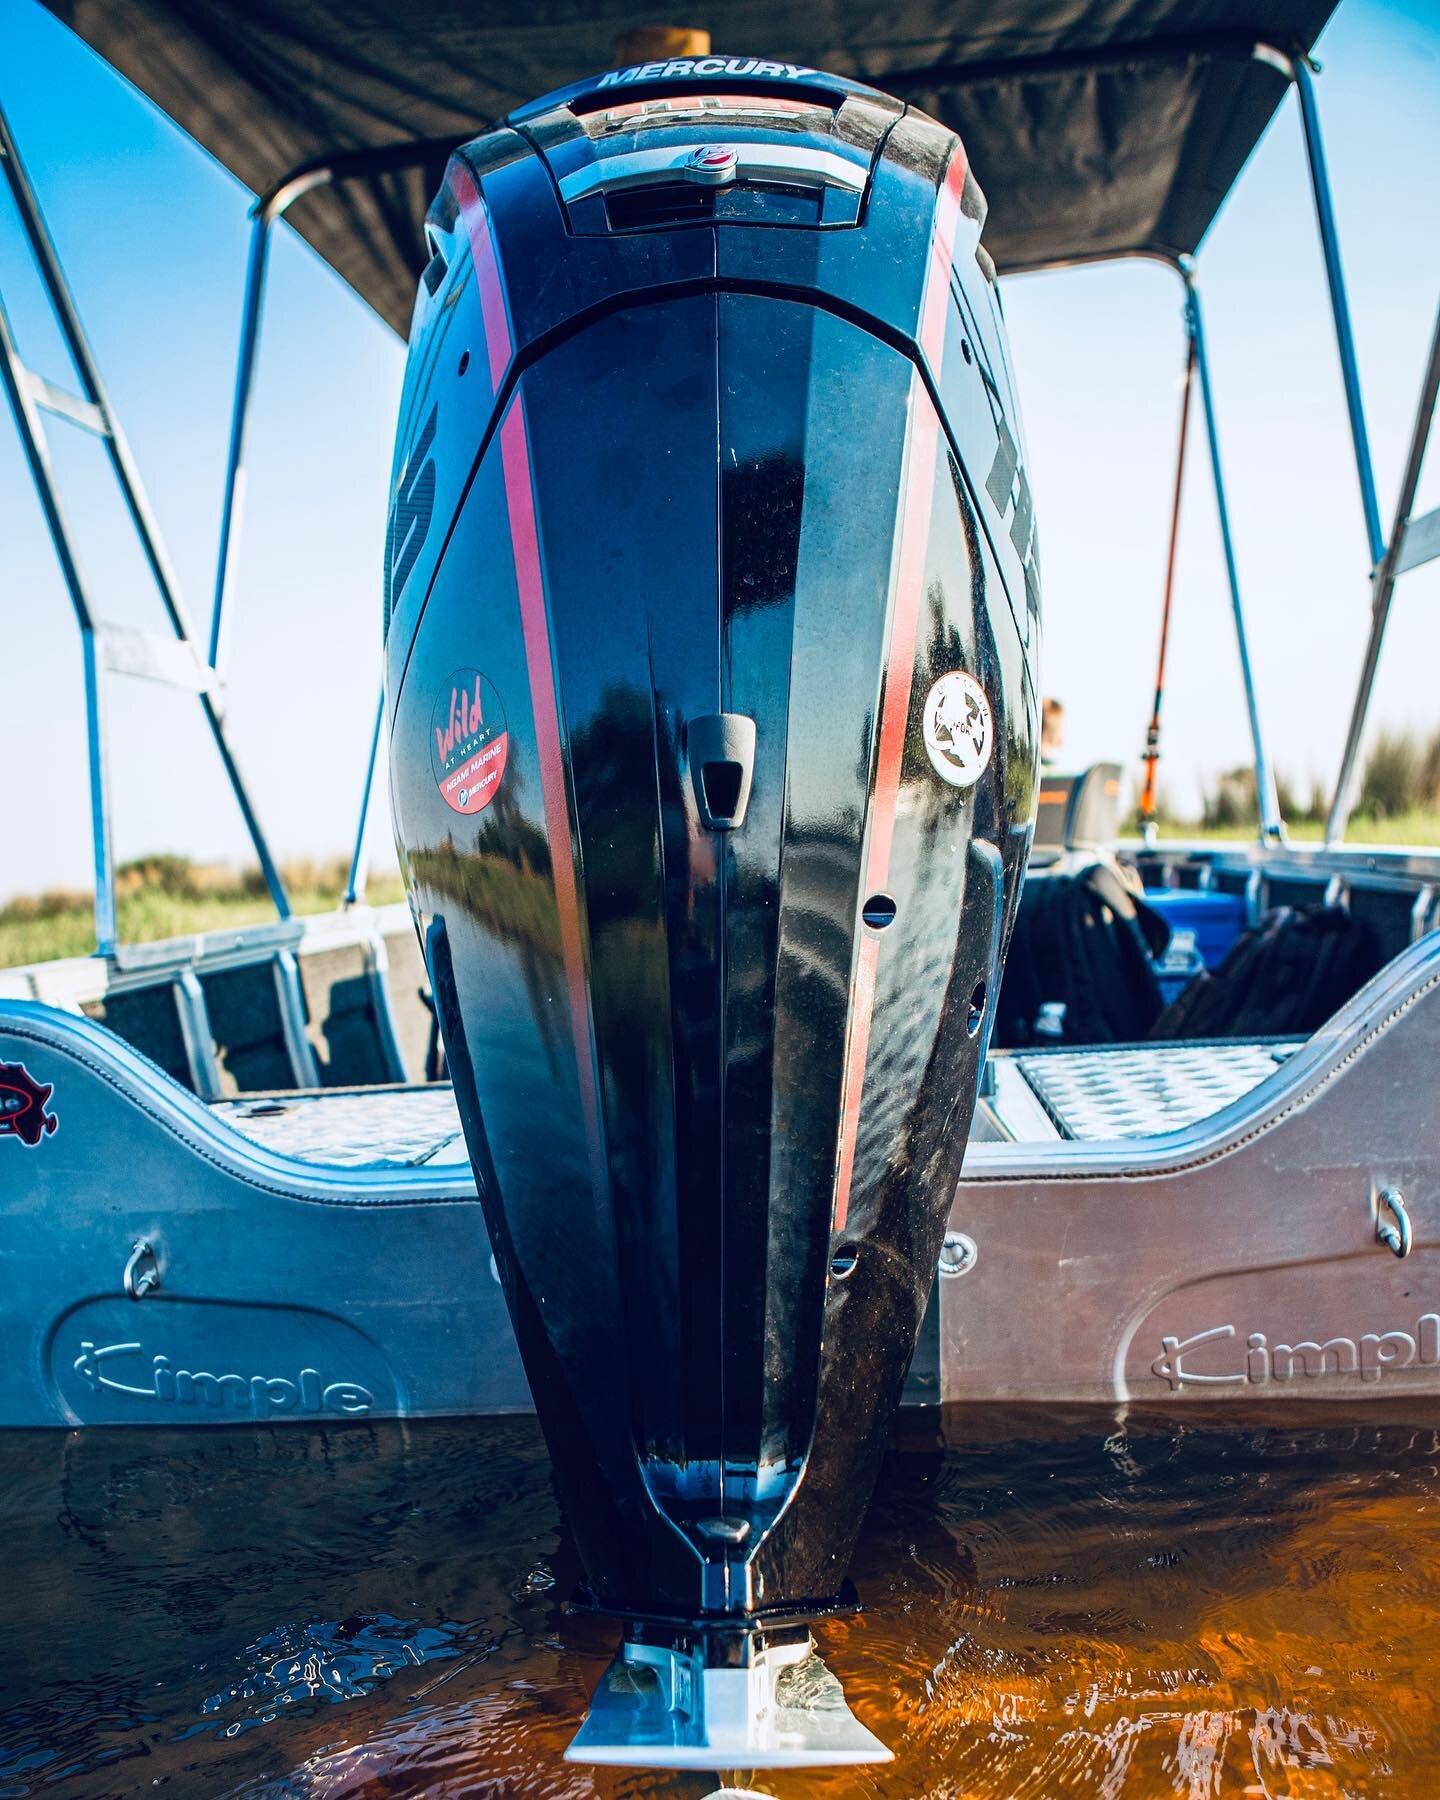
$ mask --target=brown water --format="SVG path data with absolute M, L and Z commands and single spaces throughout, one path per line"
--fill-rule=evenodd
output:
M 1214 1430 L 1152 1418 L 990 1409 L 903 1427 L 856 1559 L 864 1615 L 823 1629 L 821 1648 L 857 1712 L 897 1753 L 874 1772 L 751 1778 L 745 1785 L 782 1796 L 1008 1797 L 1433 1796 L 1440 1794 L 1440 1406 L 1402 1416 L 1376 1409 Z M 703 1796 L 718 1780 L 568 1768 L 560 1756 L 614 1647 L 614 1627 L 560 1611 L 579 1570 L 559 1519 L 536 1426 L 516 1421 L 338 1429 L 0 1435 L 4 1648 L 0 1661 L 0 1794 L 328 1796 Z

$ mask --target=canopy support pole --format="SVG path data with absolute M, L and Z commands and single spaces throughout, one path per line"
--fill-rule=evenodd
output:
M 402 171 L 451 152 L 465 137 L 408 140 L 378 148 L 344 151 L 299 165 L 254 202 L 221 513 L 209 646 L 210 666 L 219 671 L 228 647 L 228 623 L 243 515 L 246 437 L 262 328 L 272 230 L 296 201 L 318 188 L 383 173 Z M 382 688 L 362 789 L 359 816 L 343 905 L 355 905 L 363 895 L 365 886 L 364 844 L 385 701 Z
M 1357 355 L 1318 111 L 1309 61 L 1302 55 L 1289 59 L 1297 94 L 1343 382 L 1372 573 L 1382 559 L 1385 548 L 1361 389 Z
M 236 375 L 222 504 L 210 637 L 210 662 L 218 671 L 225 652 L 230 598 L 243 514 L 245 477 L 244 456 L 250 406 L 259 351 L 272 229 L 298 200 L 318 188 L 390 172 L 399 172 L 447 153 L 465 138 L 407 140 L 373 149 L 343 151 L 298 165 L 255 201 L 244 291 Z
M 255 202 L 243 300 L 240 339 L 222 506 L 209 646 L 210 665 L 220 672 L 227 645 L 228 599 L 243 510 L 245 438 L 262 322 L 272 226 L 297 198 L 332 179 L 328 166 L 297 172 Z
M 244 489 L 244 440 L 257 350 L 269 251 L 269 220 L 257 211 L 252 222 L 242 316 L 239 353 L 223 495 L 209 641 L 209 661 L 219 671 L 228 650 L 228 599 L 233 553 L 238 541 Z
M 363 783 L 355 840 L 343 906 L 348 907 L 356 905 L 363 899 L 368 875 L 368 859 L 365 854 L 367 823 L 384 716 L 384 690 L 382 685 L 376 708 L 373 730 Z
M 1296 87 L 1344 386 L 1370 559 L 1371 621 L 1363 663 L 1325 831 L 1326 848 L 1342 846 L 1356 796 L 1362 744 L 1396 582 L 1401 573 L 1428 558 L 1410 530 L 1410 517 L 1440 385 L 1440 316 L 1436 323 L 1389 540 L 1382 531 L 1353 332 L 1310 60 L 1304 54 L 1286 59 Z
M 1325 834 L 1327 849 L 1342 845 L 1355 798 L 1361 748 L 1396 581 L 1400 574 L 1440 555 L 1440 509 L 1412 522 L 1411 515 L 1440 388 L 1440 314 L 1438 310 L 1389 539 L 1373 576 L 1371 627 Z
M 19 357 L 7 313 L 0 299 L 0 374 L 81 636 L 83 662 L 97 954 L 111 956 L 116 946 L 117 922 L 107 760 L 102 708 L 101 666 L 96 641 L 96 621 L 63 512 L 46 438 L 33 395 L 29 372 Z
M 1181 258 L 1178 265 L 1186 289 L 1186 326 L 1194 349 L 1206 426 L 1216 503 L 1252 744 L 1260 838 L 1265 842 L 1284 842 L 1284 830 L 1273 771 L 1265 750 L 1230 521 L 1199 295 L 1191 259 Z
M 114 955 L 118 939 L 104 721 L 103 676 L 110 670 L 178 685 L 196 694 L 279 918 L 290 917 L 289 901 L 228 737 L 217 675 L 201 656 L 177 581 L 130 449 L 108 395 L 55 246 L 4 112 L 0 109 L 0 169 L 11 194 L 33 260 L 80 383 L 80 396 L 60 389 L 22 363 L 8 321 L 0 313 L 0 373 L 81 633 L 84 660 L 97 954 Z M 96 435 L 102 442 L 171 628 L 171 637 L 124 630 L 95 617 L 61 505 L 41 414 L 44 410 Z

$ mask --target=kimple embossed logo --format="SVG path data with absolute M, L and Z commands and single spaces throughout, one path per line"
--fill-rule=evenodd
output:
M 1175 1391 L 1185 1386 L 1285 1383 L 1300 1377 L 1313 1379 L 1336 1375 L 1356 1375 L 1373 1384 L 1383 1375 L 1412 1368 L 1440 1367 L 1440 1313 L 1420 1314 L 1413 1330 L 1398 1329 L 1281 1341 L 1262 1331 L 1248 1333 L 1242 1353 L 1236 1326 L 1227 1323 L 1182 1338 L 1164 1334 L 1160 1353 L 1151 1364 L 1151 1372 Z
M 334 1414 L 353 1417 L 369 1413 L 376 1402 L 373 1392 L 358 1383 L 343 1380 L 324 1382 L 318 1370 L 307 1366 L 288 1376 L 192 1369 L 173 1365 L 171 1357 L 159 1352 L 145 1360 L 144 1346 L 137 1341 L 100 1345 L 85 1338 L 72 1367 L 93 1392 L 125 1395 L 165 1406 L 230 1411 L 254 1416 Z
M 504 711 L 494 685 L 480 672 L 466 668 L 451 674 L 437 699 L 432 718 L 431 760 L 438 791 L 448 808 L 465 815 L 476 815 L 491 803 L 498 792 L 508 757 L 508 734 Z

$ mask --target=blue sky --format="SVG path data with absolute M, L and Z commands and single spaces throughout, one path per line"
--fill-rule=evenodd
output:
M 321 855 L 348 847 L 378 677 L 381 551 L 390 447 L 404 348 L 291 233 L 278 237 L 253 423 L 230 669 L 231 727 L 277 852 Z M 250 196 L 31 0 L 0 7 L 0 90 L 199 625 L 208 618 Z M 1301 782 L 1333 775 L 1367 620 L 1366 552 L 1293 97 L 1286 102 L 1202 251 L 1200 269 L 1252 645 L 1274 761 Z M 1142 746 L 1153 672 L 1181 360 L 1178 287 L 1163 269 L 1124 265 L 1010 281 L 1005 299 L 1025 413 L 1045 572 L 1045 687 L 1067 703 L 1070 756 L 1135 761 Z M 1386 523 L 1440 282 L 1440 8 L 1434 0 L 1344 0 L 1321 45 L 1320 93 Z M 0 672 L 0 725 L 11 771 L 34 772 L 22 826 L 0 838 L 0 894 L 89 882 L 79 640 L 7 413 L 0 421 L 0 556 L 5 624 Z M 116 854 L 162 849 L 240 859 L 245 840 L 191 698 L 148 683 L 112 683 Z M 1245 757 L 1244 720 L 1203 446 L 1193 439 L 1167 706 L 1165 780 L 1178 801 L 1193 803 L 1198 780 Z M 158 624 L 157 608 L 97 444 L 57 423 L 50 434 L 99 612 L 124 623 Z M 1439 727 L 1440 568 L 1402 581 L 1375 714 L 1383 722 Z M 26 359 L 59 382 L 71 382 L 5 198 L 0 198 L 0 283 Z M 371 834 L 378 861 L 390 856 L 382 787 Z M 1440 454 L 1422 489 L 1422 504 L 1440 503 Z

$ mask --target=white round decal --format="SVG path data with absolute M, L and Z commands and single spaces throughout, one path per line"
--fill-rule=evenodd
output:
M 938 678 L 925 700 L 923 722 L 925 746 L 933 767 L 944 780 L 957 787 L 971 788 L 987 767 L 992 750 L 993 732 L 991 709 L 983 689 L 967 672 L 951 671 Z

